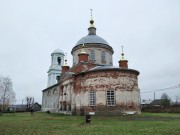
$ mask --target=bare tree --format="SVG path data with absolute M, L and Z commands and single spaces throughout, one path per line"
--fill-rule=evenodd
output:
M 26 110 L 29 111 L 31 110 L 31 107 L 34 103 L 34 97 L 27 96 L 26 99 Z
M 10 78 L 8 77 L 6 77 L 0 76 L 0 103 L 2 110 L 5 110 L 9 105 L 9 104 L 14 102 L 15 100 L 15 93 L 12 88 L 12 82 Z
M 180 94 L 175 96 L 176 100 L 175 104 L 177 105 L 180 104 Z
M 166 107 L 170 106 L 170 102 L 171 100 L 169 96 L 165 93 L 163 93 L 161 97 L 162 101 L 161 104 Z
M 161 95 L 161 99 L 170 99 L 170 97 L 165 93 L 164 93 Z

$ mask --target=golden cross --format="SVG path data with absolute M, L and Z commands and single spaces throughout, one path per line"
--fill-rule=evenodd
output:
M 122 54 L 121 52 L 122 58 L 120 59 L 124 60 L 124 55 L 123 50 L 123 46 L 121 46 L 122 48 Z
M 122 48 L 122 54 L 123 52 L 123 46 L 121 46 Z
M 91 9 L 90 8 L 91 14 L 91 21 L 92 19 L 92 14 L 93 10 Z

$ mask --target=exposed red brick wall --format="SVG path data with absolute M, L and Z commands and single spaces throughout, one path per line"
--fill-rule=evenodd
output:
M 119 67 L 124 68 L 128 68 L 128 61 L 126 60 L 120 60 L 119 63 Z
M 92 68 L 96 66 L 96 64 L 88 63 L 81 62 L 79 63 L 78 64 L 73 66 L 73 67 L 68 70 L 68 72 L 73 72 L 71 73 L 77 74 L 83 71 L 85 72 Z M 71 78 L 67 77 L 69 76 L 65 74 L 63 74 L 61 78 L 61 83 L 63 83 L 63 81 L 64 81 Z M 72 80 L 74 78 L 73 76 Z
M 69 72 L 78 73 L 82 71 L 86 71 L 96 66 L 96 64 L 86 63 L 80 63 L 76 65 L 69 69 Z
M 72 79 L 73 90 L 73 94 L 79 97 L 83 92 L 86 93 L 91 90 L 95 90 L 100 92 L 105 93 L 106 90 L 115 90 L 117 94 L 120 90 L 123 93 L 125 91 L 130 94 L 129 95 L 124 103 L 124 101 L 119 101 L 119 99 L 116 100 L 116 105 L 114 106 L 107 106 L 106 103 L 102 102 L 97 102 L 95 107 L 91 107 L 87 105 L 88 104 L 84 105 L 76 106 L 73 111 L 74 114 L 80 114 L 83 112 L 84 115 L 89 113 L 90 112 L 96 112 L 97 115 L 118 115 L 122 114 L 123 111 L 133 111 L 140 112 L 140 107 L 139 102 L 132 100 L 133 94 L 133 93 L 137 93 L 138 86 L 137 79 L 139 72 L 135 70 L 127 69 L 123 69 L 119 68 L 115 69 L 93 70 L 88 70 L 98 65 L 83 62 L 85 63 L 81 62 L 69 69 L 68 72 L 72 72 L 75 74 Z M 65 76 L 65 78 L 61 80 L 62 82 L 60 83 L 67 81 L 68 77 L 66 78 Z M 87 100 L 82 99 L 82 103 L 83 102 Z M 81 94 L 79 93 L 83 91 Z
M 89 54 L 84 53 L 80 53 L 79 55 L 78 53 L 79 58 L 79 62 L 88 62 L 88 58 Z
M 68 66 L 62 66 L 62 73 L 63 73 L 69 70 L 70 67 Z
M 97 72 L 90 72 L 85 74 L 81 74 L 76 76 L 75 79 L 74 89 L 75 93 L 79 93 L 82 90 L 88 91 L 89 90 L 107 89 L 115 88 L 115 90 L 120 90 L 118 89 L 125 90 L 123 89 L 134 90 L 132 89 L 136 86 L 138 86 L 137 81 L 137 75 L 132 73 L 127 72 L 115 71 L 108 71 L 102 72 L 104 71 L 99 71 Z M 101 77 L 103 77 L 111 79 L 111 78 L 116 79 L 120 77 L 124 78 L 127 77 L 131 79 L 132 80 L 134 80 L 134 84 L 132 85 L 127 84 L 129 83 L 122 83 L 122 81 L 120 86 L 119 84 L 121 83 L 119 82 L 115 84 L 115 83 L 108 82 L 110 83 L 103 84 L 101 81 L 104 81 L 100 79 L 97 79 Z M 87 79 L 91 79 L 94 78 L 94 81 L 100 81 L 97 84 L 93 84 L 84 86 L 82 85 Z

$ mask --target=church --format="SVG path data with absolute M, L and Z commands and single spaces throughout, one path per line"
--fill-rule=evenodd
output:
M 56 113 L 60 113 L 72 115 L 85 115 L 89 114 L 102 115 L 113 115 L 132 114 L 141 112 L 140 101 L 140 90 L 138 86 L 138 79 L 139 71 L 132 69 L 128 68 L 128 61 L 124 57 L 123 48 L 122 50 L 121 59 L 117 62 L 119 66 L 117 67 L 113 66 L 113 55 L 114 51 L 107 41 L 102 38 L 96 34 L 96 29 L 94 25 L 94 21 L 91 17 L 90 24 L 88 31 L 88 35 L 80 39 L 72 49 L 71 53 L 73 58 L 73 63 L 72 67 L 67 65 L 67 59 L 64 58 L 64 52 L 58 49 L 54 51 L 51 55 L 51 65 L 48 71 L 48 85 L 46 89 L 42 90 L 42 111 L 44 112 L 48 111 Z

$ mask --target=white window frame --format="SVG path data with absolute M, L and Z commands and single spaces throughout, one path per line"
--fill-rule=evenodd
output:
M 113 90 L 107 90 L 106 95 L 107 101 L 106 99 L 107 103 L 107 106 L 115 106 L 116 102 L 115 104 L 115 91 Z
M 95 51 L 93 50 L 91 50 L 89 55 L 89 59 L 93 61 L 95 61 Z
M 89 91 L 89 106 L 95 106 L 96 104 L 96 92 L 94 91 Z
M 106 52 L 104 51 L 102 51 L 101 56 L 101 61 L 106 61 Z

